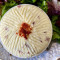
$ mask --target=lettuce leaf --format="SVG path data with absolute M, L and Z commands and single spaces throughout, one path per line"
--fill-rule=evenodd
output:
M 2 17 L 0 15 L 0 21 Z
M 58 15 L 54 15 L 53 17 L 52 15 L 52 23 L 53 31 L 53 35 L 52 40 L 56 41 L 56 42 L 60 43 L 60 28 L 58 28 L 55 24 L 58 19 Z
M 2 7 L 2 16 L 12 7 L 16 5 L 19 5 L 13 0 L 10 1 L 11 2 L 6 2 Z M 8 1 L 9 1 L 9 0 L 8 0 Z
M 53 41 L 55 39 L 60 39 L 60 35 L 58 33 L 54 32 L 53 35 L 53 39 L 52 37 Z

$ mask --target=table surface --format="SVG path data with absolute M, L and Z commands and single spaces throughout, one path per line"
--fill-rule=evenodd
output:
M 58 60 L 56 59 L 60 58 L 60 44 L 57 43 L 53 43 L 51 47 L 47 52 L 47 50 L 42 53 L 38 56 L 36 56 L 32 58 L 24 59 L 15 57 L 8 53 L 3 47 L 1 43 L 0 44 L 0 60 Z

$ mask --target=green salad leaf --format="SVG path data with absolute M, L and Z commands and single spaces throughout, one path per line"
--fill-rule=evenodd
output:
M 36 1 L 36 0 L 32 0 L 34 4 Z
M 52 23 L 53 31 L 53 35 L 52 40 L 56 40 L 59 44 L 60 42 L 60 30 L 55 24 L 58 19 L 58 15 L 54 15 L 53 17 L 52 15 Z
M 60 43 L 60 35 L 58 33 L 54 32 L 53 35 L 52 40 L 57 42 Z
M 37 5 L 47 13 L 48 8 L 47 1 L 45 0 L 39 0 L 41 1 L 37 2 Z
M 52 24 L 55 25 L 55 24 L 58 19 L 58 15 L 54 15 L 53 17 L 52 15 Z
M 60 29 L 54 25 L 52 25 L 54 31 L 58 33 L 60 36 Z
M 55 24 L 58 19 L 58 15 L 54 15 L 53 17 L 52 15 L 52 22 L 51 20 L 52 24 L 53 30 L 59 34 L 60 36 L 60 30 Z
M 60 35 L 58 33 L 54 32 L 53 33 L 53 39 L 52 37 L 53 41 L 55 39 L 60 39 Z
M 2 17 L 0 15 L 0 21 Z
M 21 0 L 21 3 L 26 4 L 31 4 L 36 2 L 36 0 Z
M 9 0 L 8 2 L 5 3 L 5 5 L 2 6 L 2 17 L 10 8 L 13 7 L 13 6 L 18 5 L 14 0 L 11 0 L 11 1 Z M 9 1 L 10 1 L 10 2 Z

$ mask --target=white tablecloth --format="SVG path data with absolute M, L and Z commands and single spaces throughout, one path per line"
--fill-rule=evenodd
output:
M 58 60 L 56 59 L 60 57 L 60 44 L 56 43 L 53 43 L 49 51 L 45 51 L 41 54 L 38 56 L 31 58 L 27 59 L 23 59 L 12 56 L 5 50 L 1 44 L 0 42 L 0 59 L 3 60 Z

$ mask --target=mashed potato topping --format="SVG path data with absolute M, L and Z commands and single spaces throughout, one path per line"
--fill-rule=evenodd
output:
M 1 41 L 5 49 L 10 53 L 15 56 L 23 58 L 31 57 L 41 53 L 42 52 L 46 49 L 50 42 L 52 37 L 52 27 L 50 19 L 48 17 L 45 12 L 38 7 L 37 7 L 33 5 L 25 4 L 21 4 L 23 5 L 19 5 L 14 7 L 9 10 L 8 11 L 2 18 L 0 28 L 0 33 Z

